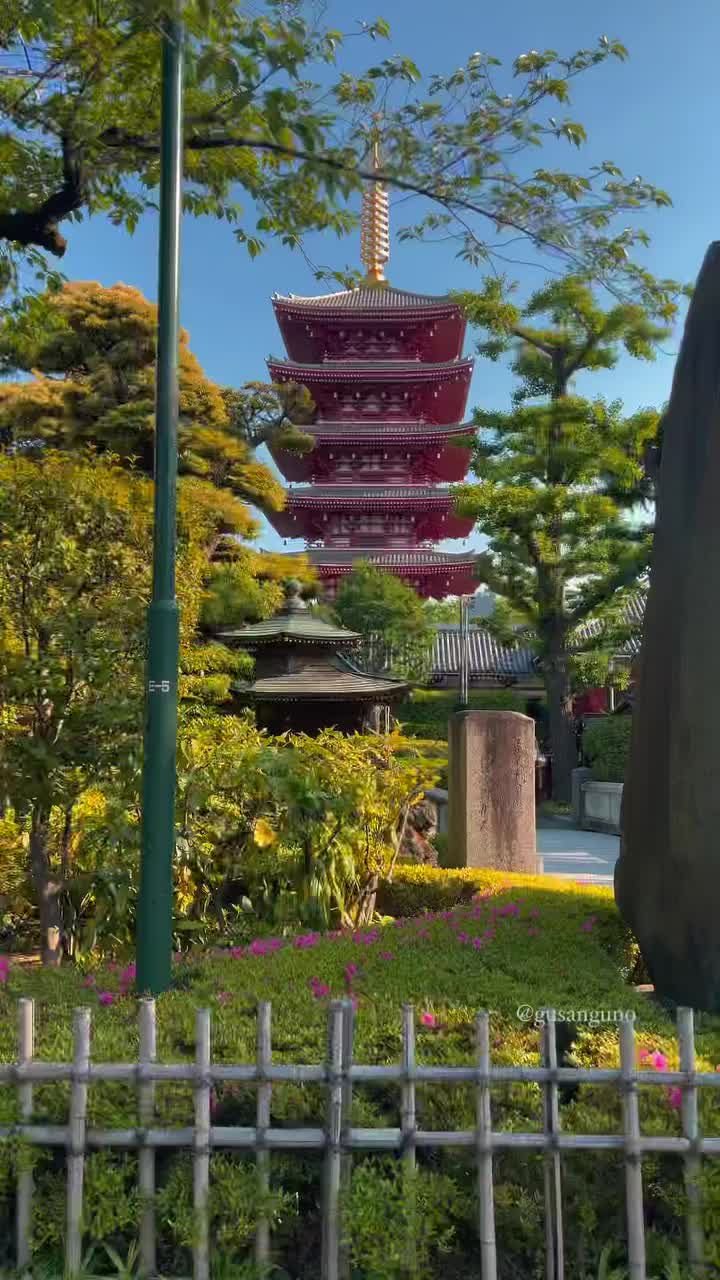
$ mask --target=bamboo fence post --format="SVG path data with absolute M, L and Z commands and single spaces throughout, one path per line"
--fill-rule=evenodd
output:
M 417 1202 L 415 1178 L 416 1164 L 415 1134 L 416 1130 L 416 1087 L 415 1080 L 416 1058 L 415 1011 L 411 1004 L 404 1004 L 402 1011 L 402 1058 L 403 1080 L 401 1095 L 401 1129 L 403 1146 L 402 1153 L 404 1184 L 408 1217 L 407 1263 L 410 1274 L 414 1274 L 416 1264 L 415 1221 Z
M 636 1057 L 636 1045 L 634 1027 L 632 1020 L 622 1020 L 620 1030 L 620 1039 L 623 1101 L 626 1197 L 628 1232 L 628 1256 L 630 1280 L 646 1280 L 646 1267 L 643 1204 L 642 1159 L 639 1144 L 640 1135 Z
M 701 1185 L 701 1157 L 695 1148 L 699 1135 L 698 1110 L 698 1092 L 694 1077 L 696 1066 L 693 1011 L 689 1008 L 678 1008 L 677 1017 L 681 1070 L 688 1073 L 692 1080 L 682 1088 L 682 1117 L 683 1133 L 692 1145 L 684 1159 L 684 1176 L 687 1199 L 687 1233 L 688 1259 L 692 1277 L 702 1276 L 704 1272 L 704 1242 Z
M 326 1146 L 323 1189 L 321 1280 L 339 1280 L 340 1229 L 339 1224 L 342 1158 L 342 1139 L 343 1119 L 342 1115 L 343 1087 L 342 1053 L 343 1047 L 343 1005 L 341 1001 L 333 1001 L 329 1008 L 327 1072 L 328 1090 Z
M 489 1022 L 489 1013 L 482 1012 L 478 1015 L 476 1024 L 478 1069 L 482 1077 L 478 1085 L 476 1110 L 477 1114 L 477 1174 L 479 1217 L 479 1231 L 481 1258 L 481 1280 L 497 1280 L 497 1261 L 495 1231 L 490 1072 L 491 1068 Z
M 29 1162 L 25 1166 L 25 1151 L 21 1155 L 22 1164 L 18 1174 L 16 1224 L 16 1255 L 18 1272 L 22 1272 L 31 1265 L 32 1255 L 33 1171 Z M 34 1004 L 31 999 L 21 998 L 18 1003 L 18 1065 L 26 1067 L 31 1065 L 34 1052 Z M 31 1121 L 33 1108 L 33 1086 L 30 1080 L 18 1085 L 18 1105 L 20 1122 L 26 1124 Z
M 562 1176 L 560 1152 L 556 1143 L 560 1128 L 559 1105 L 557 1082 L 551 1079 L 543 1088 L 543 1110 L 544 1130 L 550 1144 L 545 1149 L 544 1170 L 546 1224 L 546 1268 L 548 1280 L 564 1280 L 564 1242 L 562 1208 Z M 543 1065 L 553 1071 L 557 1071 L 556 1027 L 554 1010 L 548 1010 L 540 1034 Z
M 352 1178 L 352 1154 L 349 1143 L 349 1132 L 352 1122 L 353 1087 L 350 1073 L 353 1062 L 354 1040 L 354 1007 L 352 999 L 346 998 L 343 1002 L 342 1087 L 341 1179 L 340 1216 L 341 1228 L 346 1205 L 351 1192 Z M 341 1230 L 339 1265 L 342 1280 L 349 1280 L 351 1266 L 348 1243 L 344 1237 L 345 1233 Z
M 68 1133 L 66 1249 L 66 1267 L 69 1278 L 77 1276 L 82 1266 L 82 1222 L 84 1171 L 88 1090 L 88 1073 L 90 1054 L 91 1013 L 89 1008 L 76 1008 L 73 1017 L 73 1032 L 74 1050 Z
M 146 1141 L 147 1130 L 153 1126 L 156 1087 L 152 1081 L 143 1080 L 141 1075 L 138 1090 L 138 1104 L 139 1122 L 143 1141 L 138 1154 L 138 1176 L 141 1201 L 141 1214 L 139 1238 L 140 1260 L 140 1272 L 143 1277 L 152 1277 L 156 1270 L 156 1230 L 154 1200 L 156 1152 Z M 156 1008 L 154 999 L 144 997 L 139 1004 L 139 1063 L 141 1068 L 153 1065 L 157 1057 Z
M 265 1143 L 266 1130 L 270 1127 L 272 1087 L 266 1074 L 271 1065 L 272 1057 L 271 1003 L 262 1000 L 258 1006 L 257 1029 L 257 1059 L 258 1079 L 256 1101 L 256 1163 L 258 1184 L 259 1210 L 256 1229 L 255 1250 L 256 1263 L 261 1275 L 265 1275 L 270 1263 L 270 1236 L 267 1206 L 270 1187 L 270 1154 Z
M 209 1280 L 209 1181 L 211 1082 L 210 1076 L 211 1054 L 211 1033 L 210 1010 L 199 1008 L 196 1012 L 196 1047 L 195 1114 L 193 1168 L 195 1233 L 193 1280 Z

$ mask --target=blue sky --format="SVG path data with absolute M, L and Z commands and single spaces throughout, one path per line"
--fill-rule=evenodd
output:
M 368 48 L 363 41 L 352 42 L 357 67 L 390 52 L 406 53 L 426 72 L 451 71 L 476 50 L 486 50 L 509 64 L 519 52 L 550 47 L 568 53 L 593 43 L 603 34 L 623 40 L 631 60 L 598 68 L 574 84 L 571 116 L 584 122 L 590 139 L 583 149 L 552 160 L 577 169 L 611 158 L 630 176 L 639 174 L 670 192 L 673 208 L 643 217 L 653 241 L 645 262 L 656 274 L 692 281 L 720 224 L 720 171 L 718 160 L 717 50 L 720 46 L 720 8 L 710 0 L 605 0 L 601 6 L 569 0 L 506 0 L 501 6 L 482 0 L 379 0 L 370 12 L 342 1 L 328 5 L 329 22 L 351 31 L 356 16 L 371 19 L 380 14 L 391 22 L 392 41 Z M 227 226 L 208 220 L 185 219 L 183 228 L 182 323 L 190 332 L 192 348 L 213 380 L 232 385 L 265 377 L 265 356 L 282 350 L 270 303 L 272 292 L 322 293 L 301 255 L 273 244 L 252 263 Z M 157 218 L 148 215 L 131 238 L 99 217 L 69 228 L 70 247 L 62 265 L 69 278 L 133 285 L 155 300 Z M 392 284 L 431 293 L 472 287 L 476 271 L 455 259 L 453 245 L 394 244 L 388 274 Z M 594 376 L 587 389 L 624 401 L 628 409 L 664 402 L 669 393 L 678 338 L 677 332 L 653 365 L 625 359 L 613 374 Z M 477 362 L 468 406 L 506 407 L 513 382 L 505 365 Z M 333 268 L 358 265 L 358 239 L 314 236 L 305 243 L 312 260 Z M 542 283 L 543 272 L 519 266 L 515 274 L 524 291 Z M 281 544 L 270 530 L 261 539 L 267 547 Z M 404 205 L 401 220 L 411 220 L 412 214 Z

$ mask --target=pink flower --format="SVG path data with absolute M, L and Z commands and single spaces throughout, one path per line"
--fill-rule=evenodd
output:
M 319 982 L 315 983 L 311 983 L 314 999 L 325 999 L 329 997 L 331 993 L 330 986 L 324 983 Z
M 665 1055 L 658 1051 L 655 1051 L 651 1056 L 652 1065 L 654 1066 L 656 1070 L 665 1071 L 668 1069 L 668 1061 Z
M 582 923 L 581 927 L 582 931 L 591 932 L 596 922 L 597 918 L 598 917 L 592 916 Z
M 420 1021 L 423 1026 L 430 1027 L 436 1027 L 436 1020 L 435 1015 L 427 1011 L 423 1011 L 420 1018 Z
M 472 947 L 478 950 L 481 949 L 486 945 L 483 939 L 478 937 L 474 937 L 472 941 Z
M 313 947 L 320 941 L 320 935 L 315 933 L 311 933 L 306 935 L 300 935 L 295 938 L 293 944 L 297 949 L 305 949 Z
M 116 962 L 112 962 L 107 965 L 109 972 L 115 972 L 120 967 Z
M 101 1005 L 108 1007 L 114 1004 L 116 998 L 115 994 L 109 991 L 104 991 L 99 993 L 98 999 Z
M 254 956 L 264 956 L 268 953 L 270 949 L 266 941 L 261 939 L 255 939 L 248 947 L 248 953 Z
M 667 1099 L 669 1104 L 672 1108 L 679 1109 L 682 1103 L 682 1090 L 678 1087 L 670 1087 L 667 1092 Z
M 647 1060 L 650 1056 L 650 1050 L 642 1048 L 639 1053 L 639 1060 L 641 1063 Z
M 395 958 L 393 953 L 389 952 L 380 952 L 380 958 L 384 960 L 391 961 Z
M 490 941 L 495 938 L 495 929 L 488 929 L 484 932 L 483 936 L 486 940 Z
M 83 980 L 81 986 L 86 989 L 91 989 L 95 987 L 96 983 L 96 979 L 94 975 L 87 975 Z
M 244 954 L 244 947 L 234 947 L 230 949 L 230 957 L 234 959 L 240 959 Z
M 5 956 L 0 956 L 0 984 L 5 984 L 8 980 L 10 964 L 9 958 Z
M 217 997 L 218 1001 L 221 1005 L 225 1005 L 229 1003 L 232 999 L 232 993 L 227 991 L 220 991 Z
M 347 983 L 351 983 L 354 977 L 358 974 L 359 970 L 358 965 L 351 963 L 346 966 L 344 973 L 345 979 Z
M 535 908 L 529 912 L 529 918 L 538 918 L 540 914 L 539 909 Z
M 458 941 L 463 944 L 467 944 L 469 941 L 469 935 L 464 932 L 458 932 L 457 935 Z

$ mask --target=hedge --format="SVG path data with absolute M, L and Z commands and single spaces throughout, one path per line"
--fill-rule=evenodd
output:
M 448 740 L 448 718 L 459 709 L 459 694 L 457 690 L 433 690 L 419 689 L 414 691 L 411 698 L 400 706 L 398 716 L 405 733 L 410 736 Z M 527 697 L 505 690 L 470 692 L 468 706 L 472 710 L 509 710 L 524 713 L 526 709 Z
M 582 746 L 583 754 L 592 770 L 594 781 L 621 783 L 624 781 L 629 755 L 632 724 L 632 717 L 628 715 L 608 715 L 593 720 L 587 723 L 582 736 Z

